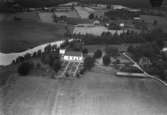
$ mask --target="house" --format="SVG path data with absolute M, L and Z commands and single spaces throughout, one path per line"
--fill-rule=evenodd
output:
M 81 52 L 72 51 L 68 51 L 64 54 L 63 58 L 65 61 L 76 62 L 83 63 L 84 59 L 83 60 L 83 56 Z
M 65 55 L 66 49 L 60 49 L 59 51 L 60 55 Z

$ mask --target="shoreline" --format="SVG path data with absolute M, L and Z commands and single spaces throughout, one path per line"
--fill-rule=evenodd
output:
M 32 56 L 33 53 L 38 51 L 41 50 L 41 52 L 44 52 L 44 48 L 48 45 L 57 45 L 57 47 L 61 47 L 59 46 L 66 40 L 58 40 L 60 41 L 50 42 L 46 43 L 35 47 L 31 49 L 26 50 L 22 52 L 18 52 L 8 53 L 4 53 L 0 52 L 0 66 L 6 66 L 11 64 L 13 60 L 15 60 L 20 56 L 24 56 L 25 54 L 30 53 Z M 70 42 L 72 39 L 69 39 Z

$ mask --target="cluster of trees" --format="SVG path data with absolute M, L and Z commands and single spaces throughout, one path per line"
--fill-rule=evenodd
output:
M 114 44 L 131 43 L 141 43 L 150 42 L 158 40 L 167 40 L 167 34 L 163 32 L 163 31 L 159 29 L 156 29 L 152 31 L 145 33 L 147 32 L 136 33 L 132 31 L 129 31 L 125 33 L 119 34 L 121 35 L 115 34 L 114 35 L 108 32 L 104 32 L 101 36 L 96 36 L 88 34 L 84 35 L 80 35 L 80 34 L 77 35 L 75 34 L 71 36 L 75 39 L 81 39 L 82 41 L 85 45 L 102 44 Z
M 120 30 L 121 28 L 118 24 L 114 23 L 110 23 L 108 27 L 109 30 Z
M 119 57 L 119 52 L 117 48 L 113 47 L 107 47 L 106 46 L 105 51 L 104 55 L 105 53 L 104 57 L 103 54 L 102 50 L 98 49 L 95 51 L 92 57 L 90 56 L 86 57 L 84 61 L 84 69 L 86 70 L 90 70 L 94 65 L 96 59 L 98 59 L 102 58 L 103 64 L 103 65 L 108 66 L 110 65 L 111 61 L 111 57 L 116 58 L 118 55 Z M 115 62 L 118 63 L 118 61 Z
M 18 68 L 18 73 L 21 75 L 28 75 L 28 74 L 30 71 L 34 66 L 33 62 L 30 60 L 33 58 L 40 58 L 43 63 L 43 64 L 47 64 L 50 65 L 51 68 L 56 72 L 58 72 L 61 67 L 61 62 L 60 58 L 59 49 L 56 45 L 50 46 L 52 45 L 49 45 L 44 48 L 44 52 L 41 52 L 41 50 L 38 51 L 33 53 L 32 55 L 28 53 L 23 56 L 18 57 L 17 59 L 13 61 L 13 64 L 20 64 Z
M 116 60 L 116 61 L 112 63 L 116 63 L 116 64 L 120 62 L 116 59 L 120 54 L 118 49 L 114 47 L 108 46 L 105 48 L 105 55 L 103 57 L 103 64 L 106 66 L 110 65 L 111 61 L 111 57 L 115 58 Z
M 37 50 L 39 51 L 32 53 L 34 54 L 27 53 L 23 56 L 20 56 L 14 60 L 13 60 L 12 64 L 16 64 L 23 63 L 25 61 L 29 60 L 33 58 L 37 58 L 38 57 L 39 58 L 40 56 L 40 58 L 45 55 L 50 53 L 54 53 L 54 56 L 56 54 L 57 56 L 56 52 L 57 54 L 59 50 L 56 45 L 50 46 L 52 45 L 49 45 L 45 47 L 44 52 L 40 51 L 42 50 Z
M 160 7 L 162 4 L 164 0 L 150 0 L 150 2 L 153 8 L 154 7 Z
M 103 63 L 106 67 L 107 66 L 111 63 L 111 59 L 109 58 L 112 58 L 108 55 L 104 55 L 106 56 L 103 56 Z
M 94 68 L 95 60 L 93 57 L 89 56 L 87 56 L 84 61 L 84 65 L 82 66 L 84 66 L 84 70 L 91 70 L 92 68 L 93 66 Z
M 59 47 L 58 49 L 56 45 L 54 46 L 49 45 L 47 46 L 46 46 L 44 50 L 44 54 L 43 54 L 41 59 L 44 64 L 46 64 L 50 65 L 51 68 L 56 72 L 58 72 L 61 67 L 61 63 L 59 51 Z
M 148 73 L 156 75 L 160 75 L 158 76 L 162 79 L 166 79 L 167 81 L 167 71 L 166 73 L 167 69 L 166 70 L 167 66 L 167 58 L 164 54 L 164 53 L 161 52 L 162 47 L 164 46 L 163 44 L 164 42 L 159 40 L 158 41 L 150 43 L 145 44 L 138 46 L 135 47 L 129 46 L 128 51 L 129 52 L 132 54 L 133 59 L 134 59 L 138 62 L 139 62 L 141 58 L 146 57 L 150 60 L 152 64 L 146 68 L 144 68 Z
M 102 56 L 102 51 L 99 49 L 97 49 L 94 53 L 93 57 L 96 59 L 103 57 Z
M 120 19 L 125 19 L 123 20 L 132 19 L 135 17 L 139 17 L 141 14 L 141 12 L 132 12 L 125 9 L 119 9 L 115 10 L 111 10 L 107 12 L 105 12 L 105 16 L 106 16 L 113 20 Z
M 29 74 L 33 68 L 34 66 L 35 65 L 31 62 L 24 62 L 20 64 L 17 71 L 18 71 L 18 72 L 21 76 L 25 76 Z

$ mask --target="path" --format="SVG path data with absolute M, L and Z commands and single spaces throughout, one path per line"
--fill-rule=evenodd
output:
M 139 64 L 136 62 L 129 56 L 125 53 L 122 54 L 129 59 L 132 63 L 134 63 L 135 68 L 136 67 L 144 73 L 146 77 L 148 77 L 157 81 L 161 83 L 167 87 L 167 83 L 164 81 L 163 81 L 157 77 L 152 75 L 151 75 L 145 71 L 145 70 L 141 68 Z

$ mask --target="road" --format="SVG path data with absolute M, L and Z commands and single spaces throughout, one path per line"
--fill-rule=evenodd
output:
M 140 65 L 136 62 L 129 56 L 125 53 L 122 54 L 129 59 L 134 65 L 136 67 L 144 73 L 146 77 L 153 79 L 161 83 L 165 86 L 167 87 L 167 83 L 164 81 L 155 76 L 151 75 L 144 70 L 144 69 L 140 67 Z
M 5 108 L 6 115 L 109 115 L 107 114 L 114 115 L 167 115 L 167 88 L 163 85 L 155 80 L 149 79 L 138 79 L 134 78 L 116 77 L 113 73 L 108 74 L 92 71 L 94 72 L 89 72 L 85 74 L 82 78 L 74 80 L 56 80 L 43 78 L 29 77 L 23 78 L 19 78 L 9 89 L 4 99 L 5 103 Z

